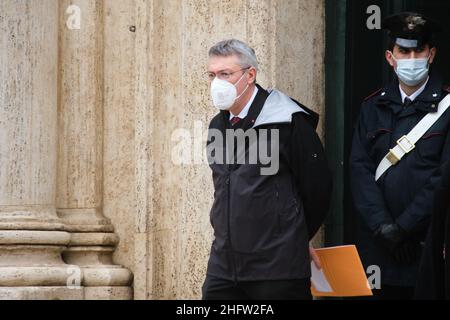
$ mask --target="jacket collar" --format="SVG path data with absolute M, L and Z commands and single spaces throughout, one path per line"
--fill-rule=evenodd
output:
M 308 112 L 298 104 L 293 101 L 290 97 L 281 92 L 277 90 L 271 90 L 265 102 L 263 107 L 254 124 L 254 127 L 271 124 L 286 123 L 292 123 L 292 115 L 295 113 L 302 112 L 308 114 Z
M 293 114 L 296 113 L 301 112 L 306 113 L 308 122 L 310 122 L 313 127 L 316 128 L 319 120 L 319 115 L 281 92 L 277 90 L 271 90 L 270 92 L 262 88 L 260 85 L 256 84 L 258 92 L 243 123 L 241 128 L 245 131 L 251 128 L 255 128 L 264 125 L 282 123 L 291 123 Z M 230 111 L 221 111 L 223 120 L 227 129 L 232 129 L 229 119 L 230 115 Z
M 437 107 L 443 96 L 443 83 L 441 78 L 438 74 L 432 73 L 428 82 L 423 92 L 416 98 L 411 106 L 411 111 L 433 112 L 437 112 Z M 387 106 L 393 109 L 394 113 L 400 113 L 403 109 L 401 96 L 399 88 L 399 82 L 397 78 L 395 78 L 388 87 L 384 88 L 381 92 L 378 104 L 382 106 Z

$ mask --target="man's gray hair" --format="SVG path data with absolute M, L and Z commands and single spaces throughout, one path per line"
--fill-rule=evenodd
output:
M 233 55 L 238 56 L 240 63 L 241 67 L 245 68 L 248 67 L 253 67 L 258 71 L 258 63 L 254 49 L 250 47 L 245 43 L 239 40 L 235 39 L 228 39 L 220 42 L 214 45 L 209 51 L 209 57 L 218 56 L 227 57 Z

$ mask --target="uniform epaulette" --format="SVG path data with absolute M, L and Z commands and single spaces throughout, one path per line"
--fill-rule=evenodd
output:
M 368 96 L 363 100 L 366 101 L 371 98 L 378 94 L 378 93 L 382 91 L 382 88 L 379 89 Z

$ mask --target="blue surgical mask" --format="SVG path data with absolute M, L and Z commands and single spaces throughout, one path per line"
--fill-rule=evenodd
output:
M 430 57 L 426 58 L 414 59 L 396 59 L 391 52 L 393 59 L 397 62 L 397 67 L 395 71 L 400 81 L 409 86 L 415 86 L 419 84 L 427 78 L 429 73 L 429 61 Z

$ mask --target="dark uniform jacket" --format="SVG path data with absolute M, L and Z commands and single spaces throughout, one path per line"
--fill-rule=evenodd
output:
M 214 201 L 210 216 L 215 238 L 212 245 L 207 274 L 214 277 L 234 281 L 252 281 L 302 279 L 310 277 L 309 241 L 319 229 L 329 208 L 331 193 L 331 177 L 320 140 L 315 131 L 318 120 L 317 115 L 280 92 L 275 90 L 270 93 L 258 86 L 259 90 L 246 118 L 237 127 L 248 133 L 252 130 L 270 144 L 275 137 L 272 130 L 263 135 L 262 131 L 276 129 L 279 136 L 279 170 L 274 175 L 261 175 L 261 167 L 269 167 L 265 162 L 238 164 L 209 163 L 213 174 L 214 190 Z M 225 135 L 225 130 L 230 130 L 229 112 L 221 112 L 211 122 L 209 130 L 215 129 Z M 212 146 L 213 139 L 210 132 L 208 146 Z M 224 154 L 228 144 L 224 143 Z M 246 144 L 245 153 L 250 151 Z
M 359 222 L 359 249 L 365 266 L 376 265 L 380 267 L 382 284 L 401 286 L 415 286 L 419 261 L 406 265 L 399 265 L 385 249 L 374 240 L 373 233 L 382 223 L 396 223 L 409 234 L 410 241 L 419 243 L 424 240 L 429 222 L 432 208 L 434 192 L 441 176 L 433 174 L 446 160 L 450 159 L 450 111 L 446 112 L 420 140 L 413 151 L 404 157 L 396 166 L 390 168 L 376 183 L 375 178 L 376 169 L 383 158 L 402 136 L 407 135 L 426 114 L 437 111 L 439 102 L 450 92 L 437 75 L 431 75 L 425 89 L 410 106 L 403 107 L 398 80 L 367 99 L 362 105 L 360 117 L 355 130 L 350 163 L 352 180 L 351 184 L 354 203 Z
M 431 226 L 428 235 L 420 270 L 418 283 L 416 289 L 416 299 L 450 299 L 450 265 L 449 261 L 450 257 L 450 162 L 442 169 L 442 182 L 436 191 L 433 209 Z

